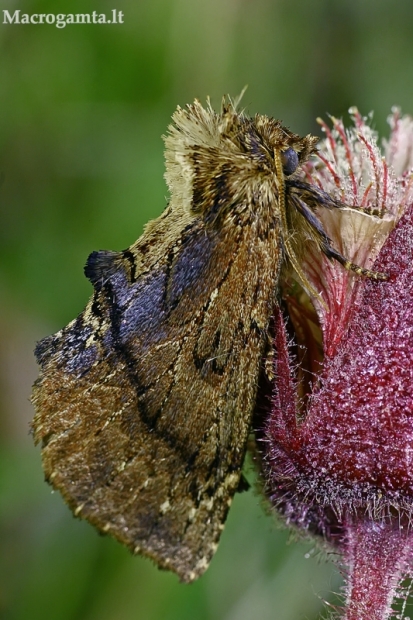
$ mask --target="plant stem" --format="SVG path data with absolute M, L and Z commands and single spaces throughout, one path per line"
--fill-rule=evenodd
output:
M 397 587 L 408 570 L 407 559 L 411 555 L 413 547 L 413 537 L 407 527 L 402 528 L 398 519 L 381 522 L 375 522 L 366 517 L 362 520 L 355 520 L 348 528 L 346 555 L 350 570 L 347 586 L 347 599 L 345 620 L 388 620 L 392 614 L 392 604 L 397 592 Z

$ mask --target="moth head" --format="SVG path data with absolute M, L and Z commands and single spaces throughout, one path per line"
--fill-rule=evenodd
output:
M 236 109 L 236 103 L 224 98 L 220 114 L 216 113 L 208 102 L 205 108 L 197 100 L 192 104 L 176 110 L 165 141 L 166 172 L 165 177 L 175 206 L 195 215 L 203 215 L 213 222 L 234 210 L 243 210 L 243 205 L 272 200 L 284 181 L 278 177 L 290 177 L 314 151 L 318 139 L 312 136 L 301 137 L 282 126 L 280 121 L 261 115 L 251 118 Z
M 299 159 L 298 154 L 293 148 L 289 147 L 281 152 L 280 158 L 281 158 L 282 165 L 285 176 L 289 176 L 295 172 L 299 164 Z
M 316 149 L 318 138 L 310 135 L 301 137 L 282 125 L 280 121 L 274 119 L 263 115 L 257 115 L 252 119 L 247 119 L 247 127 L 245 127 L 244 145 L 248 150 L 251 157 L 255 158 L 258 148 L 261 153 L 266 155 L 266 163 L 269 169 L 273 172 L 275 167 L 275 154 L 280 153 L 284 176 L 289 176 L 295 172 L 299 166 L 303 164 Z

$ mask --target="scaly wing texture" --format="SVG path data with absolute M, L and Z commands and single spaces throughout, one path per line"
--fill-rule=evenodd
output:
M 274 302 L 280 262 L 279 232 L 271 225 L 263 236 L 260 223 L 231 227 L 231 235 L 206 229 L 201 221 L 169 208 L 162 216 L 148 227 L 143 237 L 124 253 L 98 252 L 90 256 L 86 271 L 96 290 L 84 312 L 63 330 L 39 343 L 36 354 L 43 369 L 34 389 L 34 402 L 37 412 L 33 425 L 36 441 L 42 441 L 45 476 L 60 491 L 74 513 L 138 552 L 152 558 L 162 567 L 176 571 L 183 581 L 192 581 L 206 569 L 215 550 L 232 497 L 238 487 L 270 315 Z

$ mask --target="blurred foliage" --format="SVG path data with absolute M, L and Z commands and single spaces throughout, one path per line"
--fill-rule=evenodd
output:
M 0 25 L 0 169 L 3 180 L 0 190 L 0 542 L 0 616 L 8 620 L 186 620 L 313 619 L 321 617 L 324 599 L 332 600 L 341 583 L 335 569 L 304 543 L 287 545 L 288 532 L 275 528 L 273 518 L 263 513 L 260 500 L 252 491 L 236 497 L 216 558 L 203 578 L 191 586 L 180 585 L 173 575 L 160 572 L 148 561 L 133 557 L 111 539 L 100 537 L 86 524 L 73 519 L 59 496 L 43 483 L 39 454 L 28 435 L 30 386 L 37 373 L 32 354 L 34 342 L 70 321 L 82 308 L 92 288 L 81 274 L 85 260 L 92 249 L 124 249 L 140 235 L 144 222 L 160 213 L 166 204 L 161 137 L 176 106 L 210 95 L 216 107 L 224 93 L 237 94 L 249 84 L 243 103 L 251 114 L 259 111 L 280 118 L 297 133 L 317 132 L 316 115 L 346 116 L 349 106 L 356 104 L 364 114 L 374 109 L 374 121 L 381 134 L 386 135 L 386 117 L 394 103 L 413 113 L 411 74 L 413 5 L 410 0 L 311 0 L 139 0 L 100 1 L 99 11 L 123 10 L 124 25 L 72 25 L 60 30 L 50 25 Z M 27 1 L 8 0 L 0 8 L 31 13 L 90 13 L 97 8 L 93 0 Z

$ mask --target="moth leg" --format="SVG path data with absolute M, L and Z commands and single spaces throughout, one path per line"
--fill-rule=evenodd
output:
M 385 281 L 389 278 L 388 274 L 374 271 L 366 269 L 350 261 L 343 256 L 330 245 L 326 247 L 322 247 L 322 251 L 328 258 L 332 258 L 336 260 L 347 270 L 366 277 L 377 280 Z
M 299 199 L 297 195 L 291 195 L 292 201 L 297 209 L 316 232 L 320 242 L 320 248 L 328 258 L 337 260 L 346 270 L 351 271 L 359 275 L 373 279 L 384 281 L 389 279 L 387 274 L 366 269 L 350 261 L 331 246 L 331 241 L 325 232 L 320 221 L 308 206 L 303 201 Z
M 330 195 L 318 187 L 305 182 L 299 179 L 291 178 L 286 180 L 286 186 L 290 197 L 296 197 L 302 200 L 313 210 L 321 207 L 329 209 L 345 209 L 357 211 L 364 214 L 377 217 L 380 219 L 385 215 L 385 209 L 377 207 L 371 207 L 355 205 L 349 205 L 337 199 L 332 198 Z M 371 184 L 364 193 L 366 195 Z

